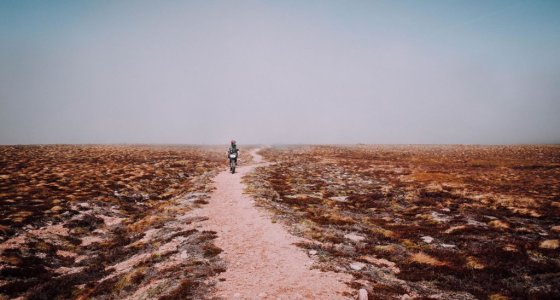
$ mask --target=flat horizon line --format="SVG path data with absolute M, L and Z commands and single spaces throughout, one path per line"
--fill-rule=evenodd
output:
M 245 143 L 238 143 L 238 145 L 251 146 L 249 147 L 280 146 L 560 146 L 560 142 L 553 143 L 499 143 L 495 144 L 473 143 Z M 154 143 L 33 143 L 11 144 L 0 144 L 0 147 L 11 146 L 196 146 L 220 146 L 227 145 L 230 143 L 159 143 Z

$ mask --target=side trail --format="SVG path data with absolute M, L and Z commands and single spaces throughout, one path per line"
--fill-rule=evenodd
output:
M 202 223 L 203 230 L 212 230 L 217 232 L 216 245 L 224 251 L 220 254 L 227 263 L 227 270 L 218 277 L 224 281 L 218 281 L 216 297 L 227 299 L 346 299 L 342 293 L 351 291 L 343 282 L 351 281 L 349 275 L 309 269 L 313 262 L 304 251 L 293 244 L 302 240 L 290 234 L 279 223 L 272 223 L 270 214 L 263 209 L 255 208 L 254 201 L 250 196 L 243 194 L 244 186 L 241 182 L 241 178 L 256 167 L 264 164 L 257 149 L 250 152 L 255 163 L 251 165 L 238 167 L 236 175 L 224 170 L 213 179 L 216 189 L 209 200 L 209 204 L 198 210 L 197 215 L 208 217 L 208 220 Z

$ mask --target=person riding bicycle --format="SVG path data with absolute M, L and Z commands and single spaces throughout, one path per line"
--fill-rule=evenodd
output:
M 232 159 L 236 162 L 234 163 L 237 164 L 237 159 L 239 154 L 239 150 L 236 145 L 236 141 L 232 139 L 230 147 L 228 151 L 228 158 Z M 230 158 L 229 154 L 235 154 L 235 158 Z

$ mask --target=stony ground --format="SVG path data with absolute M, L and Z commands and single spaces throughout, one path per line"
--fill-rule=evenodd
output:
M 300 244 L 316 262 L 316 267 L 353 275 L 352 287 L 367 289 L 372 299 L 409 298 L 455 299 L 560 299 L 560 147 L 554 146 L 358 146 L 276 147 L 261 152 L 272 163 L 246 176 L 247 192 L 256 197 L 258 204 L 272 210 L 276 215 L 274 220 L 287 224 L 293 233 L 309 240 Z
M 212 286 L 205 280 L 225 270 L 217 255 L 221 250 L 213 244 L 214 232 L 197 230 L 193 227 L 203 219 L 190 216 L 190 211 L 205 203 L 212 190 L 211 181 L 219 168 L 224 166 L 224 154 L 217 149 L 173 146 L 2 146 L 0 152 L 0 299 L 20 297 L 31 299 L 77 298 L 112 299 L 132 298 L 139 299 L 159 299 L 197 298 L 208 294 Z

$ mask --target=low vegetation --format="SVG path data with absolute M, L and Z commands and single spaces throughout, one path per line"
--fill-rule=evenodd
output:
M 247 192 L 255 196 L 258 204 L 275 212 L 274 222 L 283 220 L 294 234 L 308 238 L 298 246 L 308 249 L 318 268 L 352 274 L 355 280 L 349 284 L 356 288 L 365 288 L 374 299 L 407 298 L 460 299 L 560 299 L 560 146 L 318 146 L 314 147 L 273 147 L 260 152 L 273 164 L 260 168 L 246 177 Z
M 211 148 L 168 146 L 1 146 L 0 152 L 0 299 L 21 297 L 31 299 L 75 298 L 99 298 L 194 299 L 206 294 L 212 285 L 207 279 L 224 270 L 224 264 L 216 257 L 220 250 L 213 245 L 214 232 L 200 231 L 195 228 L 200 219 L 189 216 L 189 211 L 204 203 L 212 189 L 211 180 L 220 166 L 225 164 L 222 152 Z

